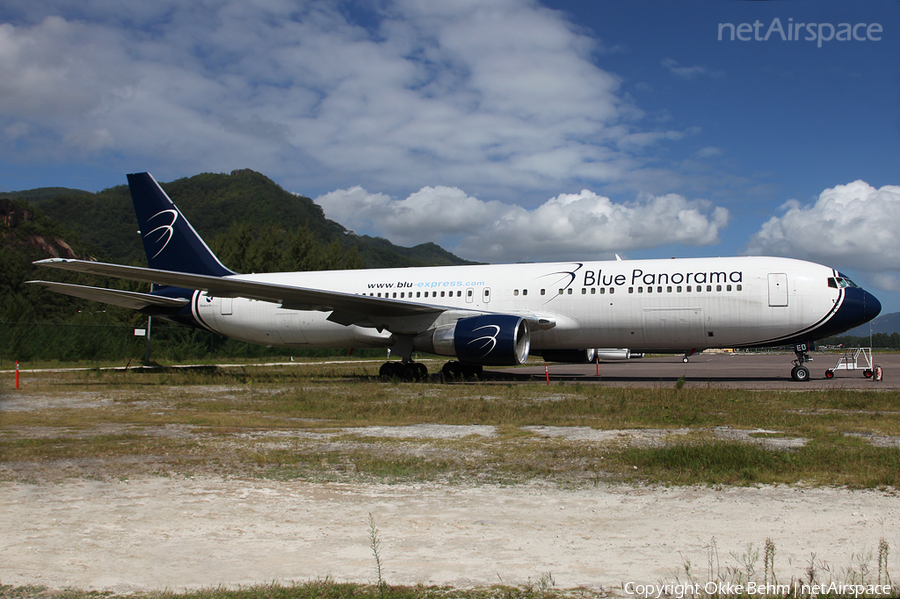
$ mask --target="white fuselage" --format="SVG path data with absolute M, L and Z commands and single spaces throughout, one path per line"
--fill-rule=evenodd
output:
M 738 257 L 435 267 L 236 275 L 240 279 L 267 282 L 446 308 L 445 312 L 434 319 L 438 325 L 471 315 L 490 313 L 517 315 L 553 323 L 546 328 L 532 327 L 531 350 L 618 347 L 637 349 L 692 349 L 762 345 L 801 335 L 831 315 L 838 308 L 842 291 L 827 284 L 836 271 L 818 264 L 786 258 Z M 386 321 L 347 326 L 327 320 L 330 311 L 284 309 L 274 303 L 243 298 L 219 298 L 196 292 L 192 301 L 192 315 L 207 328 L 224 335 L 259 344 L 301 347 L 390 347 L 398 334 L 407 334 L 403 324 Z

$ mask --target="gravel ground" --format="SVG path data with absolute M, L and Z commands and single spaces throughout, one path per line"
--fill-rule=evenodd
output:
M 549 574 L 558 588 L 584 587 L 621 593 L 625 583 L 686 582 L 685 565 L 690 564 L 696 581 L 734 580 L 752 546 L 758 553 L 756 578 L 761 580 L 763 547 L 768 537 L 776 544 L 775 573 L 782 584 L 805 577 L 813 555 L 821 580 L 845 580 L 867 567 L 874 580 L 880 538 L 895 548 L 900 540 L 900 500 L 884 492 L 792 487 L 732 488 L 671 488 L 612 485 L 574 491 L 542 486 L 393 485 L 291 482 L 251 479 L 143 477 L 129 480 L 74 480 L 43 484 L 0 482 L 0 521 L 4 522 L 0 545 L 0 582 L 15 585 L 39 584 L 54 588 L 102 589 L 119 592 L 241 585 L 331 578 L 337 581 L 376 582 L 375 562 L 371 548 L 369 514 L 377 527 L 385 580 L 391 584 L 448 584 L 458 586 L 534 583 Z M 897 550 L 889 558 L 889 570 L 898 571 Z

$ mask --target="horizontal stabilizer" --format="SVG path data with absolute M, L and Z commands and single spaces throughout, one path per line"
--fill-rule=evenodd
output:
M 57 293 L 117 306 L 130 309 L 139 310 L 152 306 L 171 308 L 177 308 L 187 305 L 190 300 L 186 298 L 173 298 L 144 293 L 94 287 L 46 281 L 30 281 L 26 283 L 39 285 Z

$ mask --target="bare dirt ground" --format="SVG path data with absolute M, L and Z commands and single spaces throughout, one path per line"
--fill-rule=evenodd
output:
M 689 563 L 697 583 L 734 578 L 754 549 L 759 552 L 754 567 L 762 571 L 762 547 L 769 537 L 776 545 L 775 570 L 780 583 L 807 577 L 807 568 L 814 563 L 820 579 L 847 580 L 853 572 L 874 571 L 879 539 L 886 539 L 894 548 L 900 540 L 900 499 L 884 492 L 789 487 L 737 488 L 651 488 L 617 485 L 570 491 L 539 486 L 387 485 L 232 480 L 212 477 L 192 478 L 144 477 L 132 480 L 104 481 L 75 480 L 51 484 L 0 483 L 0 580 L 4 584 L 127 591 L 244 585 L 330 578 L 337 581 L 376 582 L 376 574 L 369 527 L 369 513 L 377 528 L 385 580 L 391 584 L 448 584 L 456 586 L 529 583 L 550 575 L 557 587 L 582 587 L 619 593 L 626 582 L 688 581 L 684 567 Z M 888 564 L 897 570 L 896 554 Z

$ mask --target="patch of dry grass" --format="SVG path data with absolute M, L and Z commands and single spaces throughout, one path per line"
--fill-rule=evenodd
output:
M 900 413 L 897 392 L 857 391 L 766 392 L 739 390 L 663 387 L 648 389 L 599 387 L 590 385 L 494 384 L 457 385 L 384 383 L 376 381 L 368 363 L 333 365 L 328 377 L 316 368 L 289 366 L 191 369 L 150 372 L 90 371 L 31 374 L 23 391 L 6 390 L 0 402 L 0 476 L 11 478 L 52 473 L 57 466 L 68 476 L 118 476 L 148 472 L 213 473 L 322 479 L 435 480 L 468 480 L 510 483 L 540 479 L 568 485 L 607 481 L 644 481 L 671 484 L 733 484 L 803 482 L 866 488 L 898 486 L 900 469 Z M 433 437 L 418 431 L 389 438 L 357 431 L 367 427 L 411 427 L 421 425 L 490 427 L 491 435 Z M 786 449 L 752 442 L 754 438 L 726 439 L 716 432 L 720 428 L 752 430 L 760 438 L 784 437 L 806 442 Z M 588 431 L 582 436 L 537 434 L 526 426 Z M 591 431 L 621 431 L 613 437 L 591 437 Z

